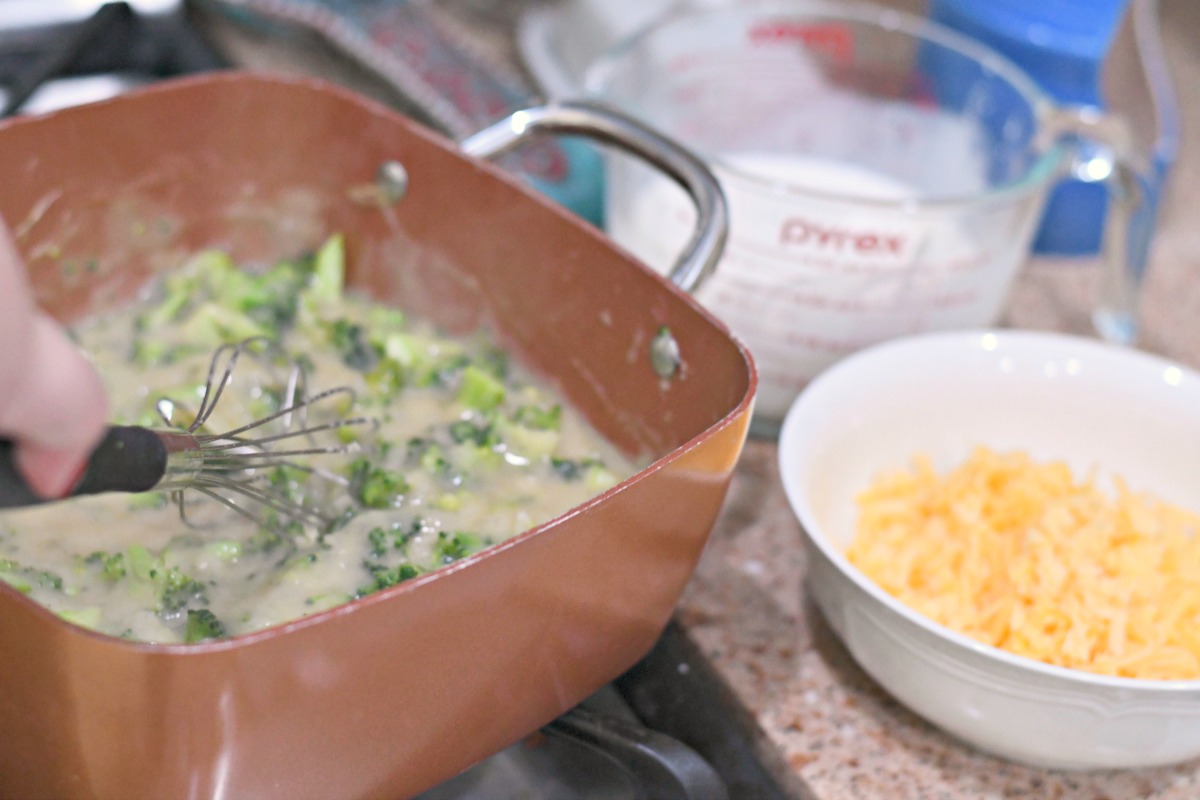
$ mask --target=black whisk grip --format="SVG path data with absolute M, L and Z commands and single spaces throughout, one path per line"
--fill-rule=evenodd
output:
M 136 426 L 110 426 L 102 440 L 89 457 L 85 473 L 68 496 L 77 496 L 108 492 L 139 492 L 153 489 L 163 478 L 167 468 L 167 449 L 159 434 L 149 429 Z M 34 493 L 15 464 L 15 445 L 11 440 L 0 438 L 0 508 L 11 508 L 41 504 L 49 501 Z

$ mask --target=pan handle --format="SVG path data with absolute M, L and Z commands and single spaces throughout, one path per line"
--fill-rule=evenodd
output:
M 718 182 L 703 162 L 686 149 L 630 117 L 597 104 L 581 102 L 560 102 L 518 111 L 463 140 L 460 145 L 467 154 L 483 158 L 493 158 L 508 152 L 533 135 L 544 132 L 580 136 L 610 145 L 642 159 L 675 180 L 690 196 L 697 209 L 697 224 L 688 242 L 669 273 L 670 280 L 683 291 L 694 292 L 715 268 L 724 248 L 728 231 L 728 214 L 726 201 Z

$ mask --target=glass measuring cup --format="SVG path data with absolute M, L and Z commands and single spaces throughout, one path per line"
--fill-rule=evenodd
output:
M 774 432 L 795 395 L 822 369 L 850 352 L 888 338 L 926 330 L 988 326 L 998 321 L 1016 273 L 1026 258 L 1050 186 L 1065 175 L 1110 185 L 1113 197 L 1106 229 L 1103 282 L 1093 313 L 1097 331 L 1107 339 L 1129 342 L 1135 337 L 1140 258 L 1146 235 L 1139 210 L 1145 177 L 1117 120 L 1056 105 L 1010 62 L 982 45 L 926 20 L 873 6 L 800 2 L 676 10 L 660 18 L 602 56 L 584 75 L 587 91 L 690 147 L 708 161 L 726 193 L 730 211 L 730 243 L 714 275 L 698 290 L 698 298 L 743 338 L 755 356 L 761 376 L 755 426 L 760 433 Z M 639 165 L 611 155 L 607 174 L 606 227 L 613 238 L 652 266 L 665 269 L 690 230 L 693 211 L 681 191 Z M 1104 158 L 1080 158 L 1078 144 L 1085 140 L 1102 145 Z

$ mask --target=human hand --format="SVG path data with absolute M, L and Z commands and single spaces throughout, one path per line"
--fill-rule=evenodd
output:
M 62 327 L 35 304 L 24 265 L 5 226 L 0 221 L 0 436 L 16 441 L 16 463 L 31 488 L 46 499 L 66 495 L 81 475 L 88 456 L 102 435 L 107 417 L 107 397 L 97 372 L 81 351 L 72 343 Z

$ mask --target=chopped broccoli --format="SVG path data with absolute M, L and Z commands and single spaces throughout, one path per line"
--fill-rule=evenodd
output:
M 318 250 L 315 256 L 309 290 L 310 295 L 321 304 L 329 305 L 336 304 L 342 297 L 345 273 L 344 237 L 340 234 L 335 234 L 327 239 Z
M 553 471 L 566 481 L 573 481 L 588 478 L 591 474 L 596 472 L 607 473 L 608 471 L 603 462 L 595 458 L 584 458 L 576 460 L 556 457 L 552 457 L 548 460 Z
M 101 574 L 107 579 L 114 582 L 126 576 L 127 570 L 125 562 L 125 554 L 121 552 L 111 553 L 97 551 L 90 554 L 85 560 L 86 564 L 99 566 Z
M 451 437 L 454 442 L 460 444 L 471 444 L 481 447 L 487 447 L 494 446 L 498 441 L 494 426 L 489 422 L 478 420 L 460 419 L 451 423 L 448 428 Z
M 391 550 L 398 550 L 403 551 L 410 539 L 421 531 L 426 523 L 422 518 L 416 518 L 406 529 L 398 523 L 390 528 L 377 527 L 368 532 L 368 540 L 371 546 L 372 555 L 379 558 Z
M 168 276 L 163 282 L 164 296 L 160 303 L 137 320 L 138 329 L 153 331 L 179 318 L 196 295 L 201 276 L 208 272 L 220 272 L 230 260 L 227 255 L 214 251 L 205 251 L 194 256 L 182 270 Z
M 29 593 L 35 585 L 45 588 L 50 588 L 61 592 L 64 588 L 63 578 L 53 572 L 22 565 L 10 559 L 0 558 L 0 579 L 22 593 Z
M 139 580 L 150 581 L 157 577 L 160 566 L 159 560 L 154 557 L 145 546 L 137 544 L 127 547 L 125 561 L 128 573 Z
M 454 353 L 444 355 L 433 363 L 424 375 L 420 376 L 414 381 L 416 385 L 425 386 L 435 385 L 444 387 L 452 386 L 457 378 L 471 362 L 470 357 L 464 353 Z
M 255 386 L 253 391 L 249 393 L 248 408 L 251 416 L 257 419 L 264 419 L 282 410 L 284 401 L 284 391 L 281 387 L 274 385 Z
M 285 464 L 276 466 L 269 471 L 267 478 L 273 489 L 283 497 L 295 503 L 302 503 L 304 496 L 304 491 L 311 475 L 305 470 Z
M 271 335 L 271 331 L 244 313 L 215 301 L 210 301 L 199 306 L 181 326 L 182 335 L 189 341 L 211 347 L 229 342 Z
M 169 615 L 179 611 L 194 601 L 207 602 L 205 585 L 174 567 L 168 567 L 163 555 L 154 555 L 143 545 L 136 544 L 128 547 L 124 553 L 111 554 L 97 553 L 88 558 L 100 564 L 105 576 L 115 581 L 127 575 L 142 583 L 152 585 L 157 601 L 157 609 L 161 614 Z
M 512 416 L 512 420 L 523 427 L 535 430 L 551 430 L 556 431 L 561 429 L 562 406 L 555 404 L 548 407 L 529 405 L 520 406 Z
M 376 398 L 386 401 L 393 399 L 406 384 L 407 379 L 404 368 L 397 362 L 389 358 L 380 358 L 373 368 L 365 373 L 364 379 L 368 387 Z
M 371 553 L 376 557 L 382 557 L 388 550 L 392 540 L 391 532 L 381 527 L 378 527 L 371 530 L 368 534 L 368 540 L 371 546 Z
M 379 353 L 368 340 L 362 326 L 343 319 L 338 319 L 331 324 L 329 330 L 329 341 L 338 352 L 342 360 L 347 366 L 362 372 L 368 372 L 374 369 L 379 361 Z
M 448 511 L 456 511 L 461 510 L 466 497 L 464 492 L 459 491 L 455 492 L 445 492 L 434 499 L 433 506 L 439 510 Z
M 440 564 L 448 564 L 480 550 L 490 542 L 475 534 L 464 532 L 458 532 L 451 534 L 443 531 L 439 533 L 437 542 L 434 548 L 434 552 Z
M 161 491 L 151 491 L 131 495 L 129 499 L 129 507 L 132 509 L 158 509 L 165 508 L 169 502 L 168 493 Z M 162 425 L 161 421 L 156 420 L 154 425 Z
M 271 528 L 263 527 L 245 539 L 241 544 L 242 551 L 248 554 L 265 554 L 273 551 L 289 541 L 280 532 Z
M 158 339 L 138 337 L 134 340 L 130 355 L 130 361 L 143 368 L 174 363 L 193 348 L 186 345 L 170 345 Z
M 400 331 L 391 331 L 380 340 L 375 340 L 377 344 L 381 345 L 384 356 L 389 360 L 405 370 L 427 369 L 430 361 L 425 344 L 414 335 Z
M 405 325 L 405 315 L 400 310 L 383 306 L 372 306 L 368 312 L 368 320 L 373 332 L 380 335 L 402 330 Z
M 224 638 L 227 630 L 213 612 L 206 608 L 188 609 L 184 637 L 185 643 L 196 643 L 208 640 Z
M 102 620 L 102 609 L 97 606 L 92 606 L 79 609 L 72 609 L 62 610 L 58 612 L 58 616 L 67 621 L 85 628 L 94 629 L 98 628 Z
M 458 393 L 458 400 L 467 407 L 483 412 L 489 411 L 499 406 L 505 400 L 505 388 L 502 380 L 489 372 L 474 364 L 469 364 L 463 369 L 461 382 Z
M 501 381 L 507 377 L 509 370 L 508 355 L 504 350 L 494 346 L 485 341 L 476 354 L 473 363 L 480 369 Z
M 430 438 L 414 437 L 408 441 L 406 456 L 406 464 L 418 467 L 426 473 L 440 479 L 445 484 L 451 487 L 460 485 L 463 480 L 463 476 L 449 459 L 442 445 Z M 470 438 L 474 438 L 475 433 L 469 433 Z
M 295 318 L 299 295 L 305 284 L 306 275 L 297 264 L 282 263 L 260 275 L 241 274 L 247 279 L 240 287 L 242 291 L 235 297 L 225 297 L 227 301 L 259 323 L 276 332 L 290 325 Z
M 421 572 L 418 568 L 411 564 L 406 563 L 390 568 L 368 561 L 364 561 L 363 566 L 372 576 L 373 582 L 357 589 L 356 596 L 361 597 L 382 590 L 418 576 Z
M 532 461 L 536 461 L 551 456 L 558 449 L 562 435 L 556 427 L 532 427 L 515 423 L 505 418 L 498 421 L 502 437 L 509 452 Z
M 191 601 L 207 602 L 207 598 L 204 585 L 192 578 L 186 575 L 175 567 L 164 570 L 161 585 L 161 593 L 159 603 L 160 612 L 167 613 L 175 612 L 187 606 Z
M 124 562 L 124 553 L 114 553 L 109 555 L 103 560 L 102 571 L 106 578 L 110 580 L 115 581 L 125 577 L 126 573 L 126 568 Z
M 404 494 L 410 491 L 410 486 L 403 473 L 374 466 L 366 458 L 358 458 L 351 465 L 350 483 L 352 494 L 367 508 L 383 509 L 396 507 Z
M 332 608 L 352 600 L 355 596 L 337 592 L 333 592 L 307 596 L 304 601 L 305 606 L 312 608 L 314 612 L 327 609 Z

